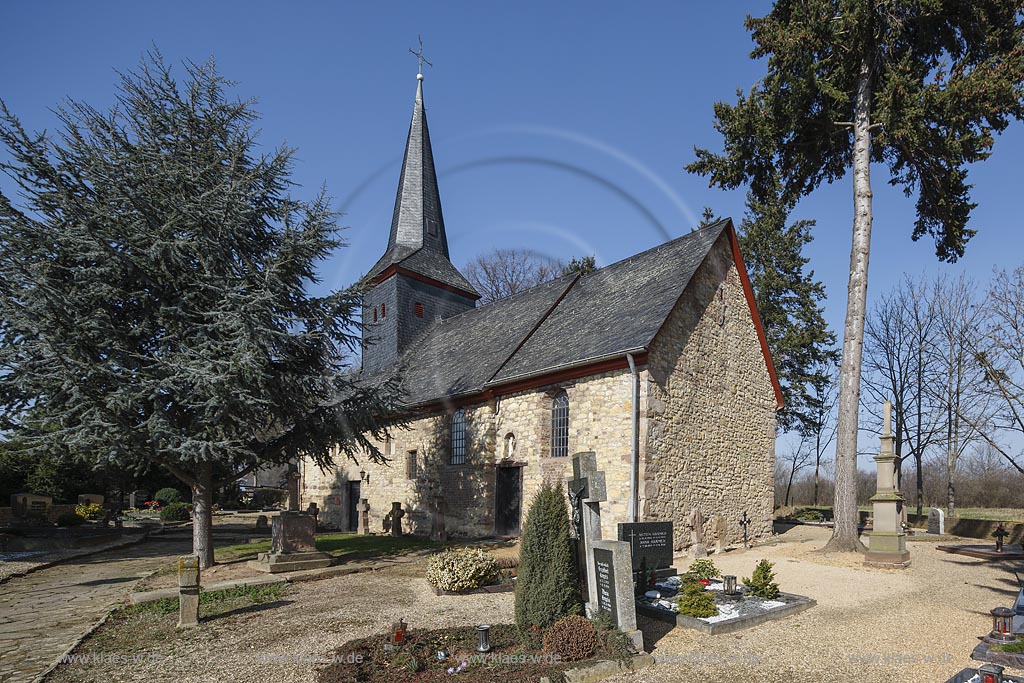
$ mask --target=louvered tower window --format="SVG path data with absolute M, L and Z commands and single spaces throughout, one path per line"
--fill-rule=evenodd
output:
M 450 456 L 450 464 L 455 465 L 465 464 L 466 460 L 466 418 L 464 409 L 459 409 L 451 415 L 451 433 Z
M 563 390 L 556 394 L 552 400 L 551 457 L 566 457 L 568 453 L 569 403 L 567 393 Z

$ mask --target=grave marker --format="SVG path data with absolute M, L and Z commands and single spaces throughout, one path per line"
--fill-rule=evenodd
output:
M 179 617 L 178 628 L 186 628 L 199 626 L 200 569 L 198 556 L 194 555 L 179 556 L 178 567 L 179 595 Z
M 627 542 L 631 556 L 632 572 L 640 571 L 641 563 L 647 570 L 654 570 L 656 574 L 667 575 L 664 570 L 674 571 L 671 566 L 673 559 L 673 523 L 669 521 L 658 521 L 654 522 L 618 523 L 618 539 Z
M 642 650 L 643 645 L 641 632 L 637 630 L 636 619 L 636 608 L 633 584 L 632 562 L 629 544 L 623 541 L 601 540 L 594 540 L 592 549 L 590 553 L 594 570 L 594 613 L 603 612 L 609 615 L 615 627 L 629 635 L 638 650 Z
M 593 614 L 596 591 L 593 555 L 590 551 L 594 542 L 601 539 L 600 503 L 606 500 L 605 472 L 597 470 L 596 452 L 582 452 L 573 455 L 573 477 L 568 483 L 569 500 L 572 511 L 572 526 L 576 536 L 579 565 L 582 573 L 581 580 L 581 590 L 586 601 L 588 615 Z
M 945 535 L 945 523 L 943 510 L 936 508 L 931 508 L 928 515 L 927 528 L 929 534 Z

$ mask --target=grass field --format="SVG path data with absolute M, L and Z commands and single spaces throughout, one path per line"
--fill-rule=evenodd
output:
M 967 519 L 1002 521 L 1017 523 L 1024 523 L 1024 508 L 988 508 L 967 507 L 956 509 L 956 517 Z M 796 510 L 805 509 L 812 509 L 831 512 L 831 506 L 790 506 L 776 509 L 775 514 L 776 518 L 783 517 Z M 871 512 L 871 506 L 860 506 L 858 510 Z M 916 512 L 916 506 L 910 504 L 907 509 L 912 514 Z M 930 508 L 925 507 L 922 514 L 926 514 Z
M 316 549 L 338 557 L 354 553 L 370 556 L 399 554 L 412 550 L 437 546 L 435 542 L 413 537 L 400 537 L 369 535 L 361 535 L 337 533 L 318 535 L 316 539 Z M 258 553 L 270 551 L 271 540 L 220 547 L 215 549 L 215 558 L 217 562 L 222 562 L 251 559 L 255 559 Z

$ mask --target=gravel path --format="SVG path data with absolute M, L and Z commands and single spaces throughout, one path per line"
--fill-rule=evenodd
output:
M 803 613 L 734 634 L 714 636 L 678 629 L 669 631 L 666 625 L 644 619 L 646 644 L 659 662 L 652 669 L 610 679 L 616 683 L 667 681 L 741 680 L 746 682 L 833 681 L 892 683 L 943 681 L 972 664 L 968 654 L 991 625 L 988 610 L 999 605 L 1012 606 L 1018 587 L 1010 571 L 1017 563 L 1004 563 L 1004 567 L 936 551 L 933 543 L 909 543 L 913 564 L 909 570 L 879 570 L 863 568 L 861 555 L 820 556 L 811 553 L 828 541 L 830 530 L 798 526 L 784 535 L 785 544 L 729 553 L 715 560 L 722 572 L 750 576 L 755 563 L 763 557 L 775 562 L 777 579 L 784 591 L 813 597 L 819 605 Z M 680 559 L 675 566 L 685 570 L 687 560 Z
M 206 622 L 201 628 L 178 634 L 172 642 L 154 643 L 151 649 L 132 652 L 130 664 L 99 662 L 61 666 L 47 681 L 63 683 L 108 683 L 113 680 L 121 682 L 174 683 L 229 681 L 240 683 L 312 683 L 325 658 L 346 641 L 388 629 L 392 623 L 403 617 L 412 629 L 428 629 L 464 625 L 469 628 L 483 621 L 506 622 L 512 621 L 513 597 L 511 593 L 458 596 L 435 596 L 423 578 L 424 563 L 399 562 L 379 571 L 295 584 L 280 605 Z M 88 641 L 77 652 L 89 653 Z

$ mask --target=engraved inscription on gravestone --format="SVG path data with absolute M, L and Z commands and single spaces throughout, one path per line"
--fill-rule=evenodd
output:
M 637 523 L 618 523 L 618 539 L 630 543 L 633 571 L 639 571 L 642 562 L 648 570 L 667 568 L 671 566 L 673 558 L 673 522 L 641 522 Z
M 615 576 L 612 551 L 595 547 L 593 551 L 597 594 L 595 602 L 598 609 L 610 615 L 613 624 L 618 624 L 617 601 L 615 583 Z

